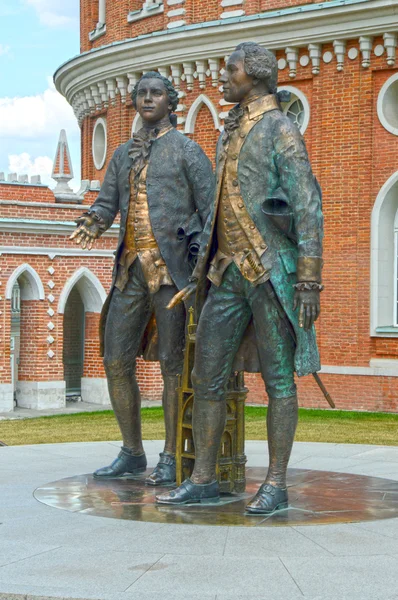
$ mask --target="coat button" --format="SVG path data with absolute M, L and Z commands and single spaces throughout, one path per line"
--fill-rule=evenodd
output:
M 231 158 L 234 160 L 237 160 L 238 159 L 238 155 L 236 154 L 232 154 Z
M 241 209 L 245 208 L 243 207 L 245 206 L 241 203 L 237 205 L 239 206 L 238 207 Z
M 241 134 L 240 132 L 240 137 L 243 138 L 247 137 L 246 136 L 246 134 L 242 132 Z
M 250 229 L 253 230 L 255 229 L 255 225 L 250 225 Z
M 266 249 L 266 245 L 265 244 L 261 244 L 261 248 L 264 249 Z
M 232 183 L 234 187 L 238 187 L 239 183 L 237 179 L 234 179 Z

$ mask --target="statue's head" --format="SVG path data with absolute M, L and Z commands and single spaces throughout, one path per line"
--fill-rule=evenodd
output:
M 225 71 L 220 79 L 224 89 L 224 97 L 226 101 L 238 103 L 242 101 L 252 93 L 258 93 L 262 94 L 271 93 L 276 93 L 278 74 L 278 68 L 275 56 L 269 51 L 258 44 L 253 42 L 245 42 L 238 45 L 227 61 Z
M 144 122 L 151 124 L 160 121 L 177 109 L 178 101 L 178 93 L 169 80 L 158 73 L 159 72 L 152 71 L 144 74 L 134 87 L 131 95 L 134 107 L 137 110 Z

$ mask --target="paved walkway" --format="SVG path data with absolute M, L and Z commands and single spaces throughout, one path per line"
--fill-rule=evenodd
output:
M 89 472 L 113 459 L 119 444 L 100 442 L 0 448 L 0 600 L 50 597 L 93 600 L 398 600 L 398 519 L 341 525 L 253 528 L 158 524 L 107 519 L 53 509 L 36 501 L 32 494 L 38 486 L 72 475 Z M 291 463 L 294 467 L 371 475 L 398 480 L 398 447 L 296 443 Z M 259 466 L 266 464 L 264 442 L 247 442 L 248 465 Z M 155 465 L 161 442 L 145 442 L 149 464 Z

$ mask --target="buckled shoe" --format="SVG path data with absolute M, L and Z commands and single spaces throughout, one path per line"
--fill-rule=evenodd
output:
M 246 507 L 246 511 L 250 514 L 270 514 L 278 510 L 284 509 L 288 507 L 288 496 L 286 488 L 278 488 L 265 482 L 258 491 L 256 495 Z
M 176 479 L 176 461 L 175 457 L 171 454 L 164 452 L 159 454 L 160 458 L 157 465 L 151 474 L 146 478 L 145 483 L 148 485 L 153 486 L 170 485 L 175 483 Z
M 219 486 L 218 481 L 214 481 L 208 484 L 194 484 L 188 477 L 180 486 L 175 489 L 155 497 L 158 504 L 178 505 L 189 504 L 194 504 L 198 503 L 205 504 L 217 503 L 219 500 Z
M 137 475 L 146 471 L 147 462 L 145 454 L 137 455 L 131 454 L 131 450 L 123 446 L 118 456 L 109 466 L 101 468 L 94 472 L 93 476 L 97 479 L 107 479 L 118 478 L 130 475 Z

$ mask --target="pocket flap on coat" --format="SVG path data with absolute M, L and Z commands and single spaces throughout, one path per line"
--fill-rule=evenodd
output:
M 280 256 L 287 273 L 289 274 L 296 273 L 297 271 L 297 258 L 296 253 L 290 250 L 285 250 L 283 251 L 279 251 L 279 256 Z
M 202 223 L 200 216 L 198 212 L 194 212 L 191 216 L 189 220 L 185 231 L 185 235 L 188 236 L 201 232 L 203 228 Z

